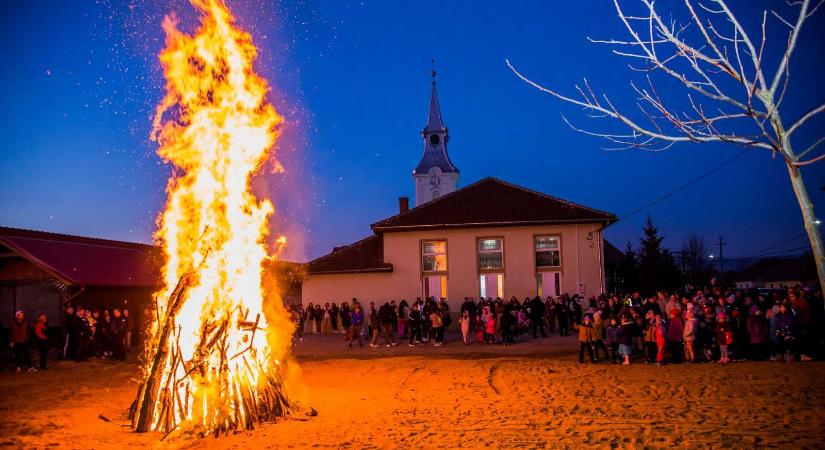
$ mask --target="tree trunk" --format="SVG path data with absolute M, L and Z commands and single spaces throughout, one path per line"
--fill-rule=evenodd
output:
M 799 168 L 789 163 L 787 163 L 791 183 L 802 213 L 805 228 L 807 232 L 815 260 L 820 288 L 825 290 L 825 252 L 819 226 L 816 222 L 817 219 L 814 212 L 813 205 L 808 194 Z

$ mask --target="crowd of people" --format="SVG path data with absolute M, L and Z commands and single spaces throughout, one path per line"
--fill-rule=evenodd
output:
M 641 296 L 638 292 L 626 296 L 606 295 L 585 300 L 576 295 L 541 298 L 466 298 L 452 315 L 447 299 L 418 298 L 410 304 L 405 300 L 363 304 L 355 298 L 347 302 L 292 307 L 292 316 L 296 325 L 295 342 L 300 341 L 306 333 L 340 334 L 348 346 L 393 347 L 404 341 L 410 346 L 429 345 L 439 347 L 445 344 L 445 331 L 455 319 L 463 345 L 510 345 L 522 340 L 544 338 L 551 334 L 577 336 L 579 344 L 578 361 L 607 362 L 629 364 L 634 360 L 651 364 L 713 362 L 726 363 L 743 360 L 803 361 L 823 358 L 825 321 L 822 292 L 795 287 L 780 290 L 758 291 L 707 289 Z M 17 311 L 9 331 L 4 329 L 17 372 L 48 368 L 49 354 L 56 353 L 62 359 L 80 361 L 93 358 L 122 361 L 133 348 L 134 340 L 147 325 L 152 313 L 146 309 L 140 321 L 133 320 L 128 309 L 89 309 L 79 306 L 65 308 L 62 328 L 50 327 L 45 313 L 30 321 L 22 311 Z M 38 357 L 36 366 L 32 357 L 33 351 Z
M 822 291 L 811 291 L 797 287 L 773 291 L 704 289 L 671 293 L 661 292 L 643 298 L 638 292 L 626 296 L 606 295 L 586 300 L 565 294 L 558 297 L 516 299 L 466 297 L 455 315 L 462 344 L 510 345 L 519 340 L 543 338 L 555 333 L 561 336 L 577 335 L 579 343 L 578 361 L 585 363 L 585 354 L 591 362 L 605 361 L 628 364 L 635 359 L 650 364 L 712 362 L 727 363 L 740 360 L 763 360 L 800 361 L 822 356 L 823 347 L 821 327 L 824 323 Z M 437 347 L 444 345 L 444 331 L 453 321 L 448 301 L 431 297 L 408 304 L 406 300 L 386 302 L 381 306 L 370 301 L 366 307 L 355 297 L 350 302 L 321 304 L 294 307 L 292 312 L 296 327 L 295 340 L 302 340 L 304 333 L 340 333 L 350 347 L 355 343 L 362 347 L 365 340 L 373 348 L 394 346 L 405 340 L 411 346 L 430 344 Z
M 23 311 L 17 311 L 8 333 L 8 341 L 12 351 L 16 372 L 43 370 L 47 369 L 50 355 L 54 349 L 58 357 L 65 360 L 84 361 L 90 358 L 109 360 L 124 360 L 133 347 L 133 338 L 137 336 L 136 330 L 138 323 L 131 317 L 128 309 L 88 309 L 78 305 L 77 307 L 67 306 L 64 311 L 62 328 L 50 328 L 46 314 L 40 314 L 35 322 L 30 322 Z M 35 365 L 32 356 L 32 352 L 36 348 L 38 358 Z M 54 331 L 62 331 L 58 337 Z M 148 311 L 144 311 L 144 315 L 148 316 Z

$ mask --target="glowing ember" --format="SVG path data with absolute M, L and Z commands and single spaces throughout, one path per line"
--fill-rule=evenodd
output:
M 132 411 L 133 424 L 137 431 L 172 431 L 182 424 L 202 433 L 218 433 L 239 429 L 251 429 L 255 423 L 273 419 L 288 413 L 279 364 L 294 329 L 285 319 L 279 299 L 264 306 L 262 288 L 262 264 L 268 256 L 264 242 L 273 205 L 267 200 L 259 201 L 249 191 L 250 177 L 260 168 L 276 138 L 275 127 L 283 120 L 265 98 L 269 85 L 251 69 L 256 51 L 249 34 L 237 28 L 230 12 L 220 0 L 190 0 L 201 13 L 201 24 L 192 37 L 178 31 L 175 16 L 165 18 L 166 47 L 159 56 L 166 74 L 166 95 L 157 109 L 152 137 L 161 145 L 157 153 L 177 168 L 168 185 L 168 202 L 160 220 L 159 238 L 166 253 L 164 288 L 156 294 L 157 312 L 146 354 L 145 376 Z

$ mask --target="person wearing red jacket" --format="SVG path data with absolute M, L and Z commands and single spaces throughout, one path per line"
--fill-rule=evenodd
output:
M 38 320 L 34 327 L 35 341 L 39 351 L 39 365 L 40 369 L 45 370 L 47 369 L 47 360 L 49 349 L 49 339 L 47 334 L 48 330 L 47 320 L 47 316 L 41 313 L 38 318 Z

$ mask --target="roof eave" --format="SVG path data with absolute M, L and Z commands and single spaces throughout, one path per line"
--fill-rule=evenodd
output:
M 341 274 L 364 273 L 386 273 L 393 272 L 393 266 L 391 265 L 387 267 L 367 268 L 360 269 L 340 270 L 313 271 L 311 270 L 307 271 L 307 275 L 320 275 Z
M 614 218 L 573 219 L 569 220 L 547 220 L 525 221 L 489 222 L 449 224 L 426 224 L 395 226 L 383 226 L 376 224 L 371 225 L 374 232 L 413 231 L 429 229 L 441 229 L 474 228 L 505 227 L 564 224 L 589 223 L 604 223 L 606 227 L 618 220 Z

